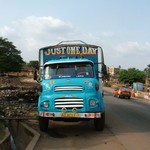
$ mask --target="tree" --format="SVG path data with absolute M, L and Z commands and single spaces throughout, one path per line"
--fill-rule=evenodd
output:
M 28 67 L 32 67 L 36 69 L 40 68 L 39 67 L 39 62 L 35 60 L 33 60 L 28 63 L 27 64 Z
M 119 81 L 125 83 L 142 82 L 144 82 L 145 77 L 145 73 L 144 72 L 134 68 L 130 68 L 127 70 L 121 70 L 119 74 Z
M 5 40 L 4 38 L 0 37 L 0 71 L 1 73 L 8 72 L 15 72 L 20 71 L 22 67 L 23 61 L 22 57 L 20 56 L 21 52 L 20 51 L 16 49 L 16 45 L 15 47 L 12 42 L 8 41 L 5 37 Z
M 150 78 L 150 64 L 148 65 L 147 66 L 144 70 L 147 78 Z

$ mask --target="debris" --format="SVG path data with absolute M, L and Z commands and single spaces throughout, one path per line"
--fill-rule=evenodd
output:
M 13 78 L 6 77 L 4 76 L 5 77 L 0 77 L 0 86 L 1 84 L 0 91 L 0 111 L 1 109 L 0 115 L 2 114 L 6 117 L 28 117 L 35 117 L 37 113 L 37 103 L 39 94 L 38 83 L 29 82 L 30 78 L 28 80 L 27 79 L 28 83 L 24 82 L 21 82 L 20 77 L 18 79 L 17 77 Z

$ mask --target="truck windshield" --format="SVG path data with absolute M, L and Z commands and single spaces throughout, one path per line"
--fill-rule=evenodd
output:
M 93 64 L 89 62 L 80 63 L 82 62 L 78 63 L 64 63 L 56 64 L 46 65 L 44 69 L 45 70 L 44 77 L 46 79 L 63 78 L 67 77 L 68 79 L 68 77 L 73 78 L 85 78 L 85 77 L 89 78 L 93 78 L 94 76 L 93 68 Z

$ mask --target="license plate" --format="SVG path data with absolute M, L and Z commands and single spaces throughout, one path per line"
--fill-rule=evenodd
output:
M 78 113 L 63 113 L 62 112 L 61 117 L 71 118 L 75 118 L 79 116 Z

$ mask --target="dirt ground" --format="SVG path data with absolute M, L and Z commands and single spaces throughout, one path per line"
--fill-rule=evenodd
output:
M 34 78 L 30 77 L 24 77 L 18 76 L 20 77 L 16 76 L 1 76 L 0 79 L 0 87 L 5 86 L 20 86 L 18 85 L 22 86 L 21 85 L 25 86 L 30 85 L 34 85 L 38 84 L 38 82 L 32 79 Z
M 1 76 L 0 79 L 0 141 L 2 140 L 5 134 L 5 126 L 3 118 L 6 117 L 23 117 L 28 115 L 29 113 L 33 115 L 32 117 L 35 116 L 35 113 L 32 113 L 37 111 L 36 105 L 38 97 L 38 85 L 39 85 L 37 81 L 34 81 L 32 77 L 26 77 L 8 76 Z M 24 99 L 25 102 L 21 106 L 19 102 L 18 102 L 20 98 Z
M 1 114 L 4 115 L 6 117 L 28 117 L 30 113 L 31 112 L 36 109 L 36 107 L 39 95 L 39 84 L 31 78 L 25 77 L 10 77 L 6 76 L 0 78 L 0 109 L 1 107 L 0 116 Z

